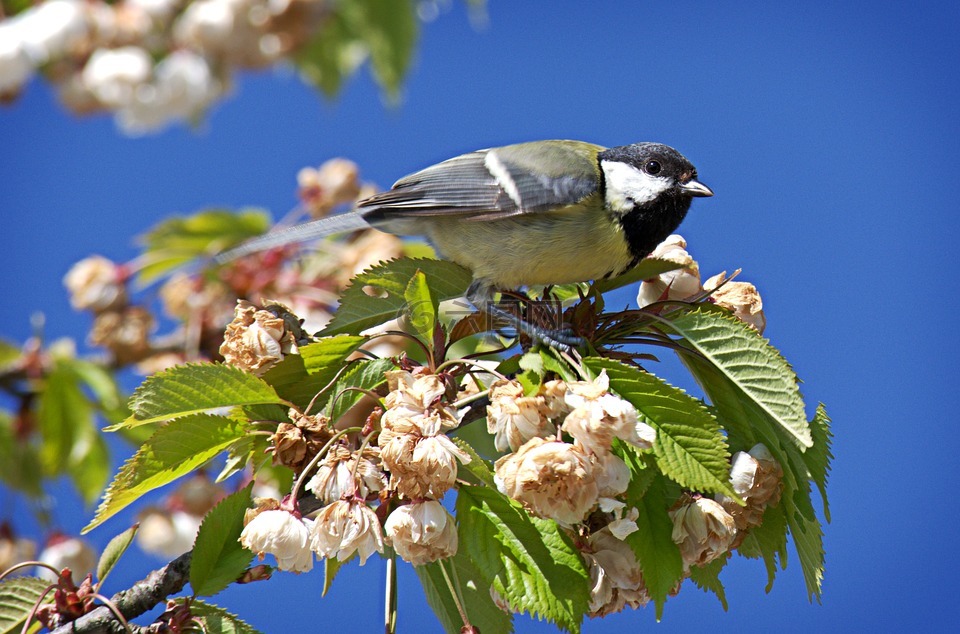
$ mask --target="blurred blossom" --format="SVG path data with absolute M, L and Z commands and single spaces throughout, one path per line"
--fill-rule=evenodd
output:
M 637 299 L 639 308 L 643 308 L 655 302 L 666 300 L 683 300 L 701 291 L 699 267 L 696 262 L 686 251 L 687 244 L 681 235 L 673 234 L 656 247 L 649 257 L 672 261 L 680 264 L 682 268 L 664 273 L 641 283 Z
M 537 516 L 554 520 L 568 526 L 580 522 L 598 502 L 599 494 L 595 471 L 595 464 L 590 456 L 574 445 L 558 441 L 533 438 L 525 444 L 515 453 L 500 458 L 495 464 L 495 480 L 500 491 L 506 495 L 521 502 Z
M 86 88 L 104 105 L 111 108 L 120 108 L 132 103 L 137 87 L 148 80 L 152 71 L 152 59 L 146 50 L 132 45 L 115 49 L 97 49 L 86 63 L 81 76 Z
M 100 312 L 120 307 L 127 302 L 125 286 L 126 273 L 124 267 L 102 256 L 94 255 L 75 263 L 65 276 L 63 282 L 70 296 L 71 306 L 77 310 L 90 310 L 94 312 Z
M 59 571 L 65 568 L 70 568 L 73 578 L 76 583 L 90 573 L 94 572 L 98 561 L 98 556 L 90 544 L 81 538 L 57 534 L 50 538 L 46 546 L 39 555 L 38 560 L 47 564 Z M 45 567 L 37 567 L 37 576 L 50 581 L 56 581 L 57 575 Z
M 337 206 L 355 201 L 360 192 L 357 165 L 352 161 L 341 158 L 335 158 L 327 161 L 318 168 L 309 167 L 301 169 L 297 175 L 299 197 L 313 218 L 325 216 Z
M 495 436 L 495 445 L 498 451 L 516 451 L 528 440 L 534 437 L 548 437 L 557 433 L 554 425 L 548 421 L 544 413 L 544 399 L 540 397 L 525 397 L 522 385 L 517 381 L 498 380 L 491 385 L 489 396 L 490 403 L 487 408 L 487 431 Z
M 152 353 L 149 337 L 155 326 L 153 315 L 143 306 L 127 306 L 119 311 L 108 311 L 98 314 L 95 319 L 89 337 L 91 345 L 104 347 L 112 353 L 117 363 L 125 365 L 141 361 Z
M 729 552 L 737 533 L 733 517 L 717 502 L 708 498 L 687 496 L 678 506 L 669 512 L 673 525 L 672 540 L 679 545 L 685 569 L 691 566 L 702 566 Z
M 274 555 L 280 570 L 296 572 L 309 572 L 313 567 L 313 553 L 310 548 L 310 534 L 314 524 L 311 520 L 302 518 L 285 510 L 263 510 L 246 524 L 239 539 L 244 548 L 252 551 L 262 560 L 266 553 Z
M 756 287 L 752 283 L 732 281 L 715 290 L 726 277 L 726 271 L 707 279 L 703 286 L 705 290 L 712 291 L 711 298 L 715 303 L 731 311 L 733 315 L 762 334 L 766 326 L 766 322 L 761 297 Z
M 29 561 L 34 559 L 38 545 L 33 541 L 29 539 L 17 537 L 5 521 L 0 524 L 0 574 L 14 565 L 23 562 Z M 20 574 L 26 574 L 27 569 L 21 569 Z
M 14 96 L 33 74 L 35 67 L 24 46 L 17 26 L 11 20 L 0 24 L 0 98 L 7 96 Z
M 202 520 L 202 516 L 194 515 L 181 510 L 169 511 L 157 508 L 146 510 L 139 518 L 140 527 L 136 536 L 137 543 L 143 551 L 165 558 L 171 559 L 191 550 Z
M 80 48 L 88 40 L 89 28 L 84 8 L 86 3 L 82 0 L 49 0 L 27 10 L 11 19 L 11 25 L 20 30 L 19 34 L 26 52 L 38 66 Z
M 318 557 L 325 558 L 336 557 L 340 562 L 345 561 L 357 552 L 362 566 L 373 552 L 382 553 L 384 548 L 382 529 L 374 511 L 360 500 L 340 500 L 321 509 L 313 525 L 311 547 Z
M 384 526 L 388 542 L 402 559 L 416 566 L 425 564 L 455 555 L 458 547 L 458 536 L 454 518 L 446 510 L 439 501 L 426 500 L 397 507 L 387 519 Z

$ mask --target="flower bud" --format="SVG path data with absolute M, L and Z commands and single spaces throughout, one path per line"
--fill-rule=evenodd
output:
M 732 457 L 730 481 L 734 490 L 747 504 L 743 507 L 731 498 L 718 494 L 714 497 L 733 518 L 739 531 L 745 531 L 762 523 L 763 514 L 768 506 L 774 506 L 779 502 L 783 472 L 781 467 L 766 447 L 762 444 L 757 444 L 747 452 L 738 452 Z M 746 533 L 737 536 L 742 540 Z M 739 540 L 733 546 L 739 545 Z

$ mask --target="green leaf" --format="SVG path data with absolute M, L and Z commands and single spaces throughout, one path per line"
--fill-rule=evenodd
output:
M 362 336 L 340 335 L 325 338 L 300 348 L 300 355 L 288 355 L 263 376 L 264 381 L 271 385 L 282 398 L 304 408 L 312 401 L 318 392 L 330 383 L 347 362 L 346 358 L 367 340 Z
M 14 419 L 6 412 L 0 410 L 0 479 L 13 490 L 19 491 L 33 498 L 41 498 L 44 494 L 42 486 L 44 477 L 40 456 L 36 445 L 20 437 L 14 428 Z
M 142 259 L 143 266 L 138 272 L 138 281 L 145 285 L 196 258 L 207 257 L 268 231 L 271 220 L 269 214 L 263 210 L 248 208 L 236 213 L 225 209 L 214 209 L 202 211 L 187 217 L 176 217 L 164 220 L 139 239 L 146 246 Z
M 211 596 L 218 593 L 241 576 L 253 559 L 254 554 L 240 545 L 239 538 L 244 526 L 244 515 L 250 503 L 250 498 L 253 482 L 225 498 L 207 513 L 199 529 L 194 545 L 189 577 L 195 596 Z
M 72 368 L 79 378 L 91 391 L 95 398 L 95 404 L 109 422 L 118 422 L 127 417 L 130 413 L 126 403 L 126 399 L 117 382 L 114 374 L 104 367 L 96 363 L 75 358 L 72 362 Z
M 446 260 L 400 258 L 377 265 L 356 276 L 341 297 L 341 305 L 330 322 L 320 335 L 330 335 L 344 333 L 356 334 L 398 317 L 406 303 L 404 293 L 411 278 L 419 269 L 426 277 L 433 301 L 440 302 L 463 296 L 472 280 L 472 274 L 466 269 Z
M 343 567 L 347 565 L 358 555 L 355 550 L 344 562 L 335 557 L 330 557 L 324 558 L 324 582 L 321 597 L 325 597 L 331 588 L 334 580 L 337 574 Z
M 740 394 L 767 414 L 803 449 L 812 446 L 811 433 L 805 415 L 796 375 L 781 354 L 753 329 L 723 310 L 701 305 L 693 309 L 670 314 L 668 327 L 683 337 L 686 342 L 716 368 L 738 390 Z
M 437 323 L 438 303 L 432 298 L 426 277 L 419 268 L 411 278 L 404 291 L 404 298 L 406 302 L 405 311 L 407 322 L 425 345 L 432 347 L 434 339 L 434 329 Z
M 725 613 L 729 607 L 725 593 L 725 589 L 718 576 L 730 558 L 727 556 L 717 558 L 704 566 L 694 566 L 690 568 L 690 578 L 698 588 L 706 592 L 712 592 L 719 600 Z
M 648 257 L 640 261 L 637 266 L 623 274 L 613 278 L 594 281 L 593 288 L 600 293 L 605 293 L 618 288 L 656 277 L 663 273 L 683 268 L 681 264 L 671 261 Z
M 767 593 L 772 589 L 778 568 L 785 569 L 787 564 L 787 527 L 784 504 L 774 507 L 769 507 L 764 511 L 763 520 L 760 526 L 752 528 L 737 550 L 740 555 L 749 558 L 762 558 L 768 575 L 768 581 L 765 589 Z
M 46 474 L 59 475 L 67 470 L 77 437 L 86 437 L 94 427 L 93 409 L 82 389 L 69 359 L 55 361 L 53 368 L 47 375 L 39 397 L 38 416 L 39 427 L 43 440 L 40 454 Z
M 104 549 L 97 564 L 96 573 L 96 577 L 101 587 L 107 577 L 121 557 L 133 541 L 136 534 L 139 528 L 139 524 L 138 523 L 112 538 Z
M 19 634 L 28 616 L 36 603 L 50 584 L 49 581 L 33 577 L 12 577 L 0 582 L 0 634 Z M 53 594 L 49 593 L 44 603 L 52 603 Z
M 793 539 L 804 576 L 809 600 L 820 602 L 824 566 L 823 535 L 822 528 L 816 516 L 811 502 L 809 485 L 799 486 L 789 482 L 785 487 L 783 499 L 781 503 L 784 507 L 788 527 Z M 785 479 L 787 474 L 785 469 Z
M 822 501 L 825 520 L 830 523 L 830 515 L 826 488 L 833 455 L 831 449 L 833 434 L 830 428 L 831 421 L 826 412 L 824 405 L 820 403 L 810 424 L 813 441 L 813 446 L 803 454 L 804 461 L 808 469 L 812 480 L 818 488 Z
M 653 449 L 660 471 L 684 487 L 701 492 L 719 493 L 738 499 L 729 482 L 729 452 L 718 422 L 700 401 L 647 372 L 609 359 L 589 358 L 584 360 L 584 364 L 595 372 L 607 371 L 611 389 L 635 407 L 641 420 L 651 425 L 657 432 Z
M 220 408 L 272 403 L 277 405 L 286 403 L 275 390 L 262 379 L 233 366 L 216 363 L 194 363 L 177 366 L 148 377 L 141 386 L 136 389 L 130 401 L 132 415 L 123 423 L 106 428 L 109 432 L 122 427 L 133 427 L 153 422 L 167 420 Z
M 471 444 L 459 437 L 453 437 L 452 440 L 458 447 L 470 456 L 470 461 L 460 466 L 460 469 L 472 474 L 480 483 L 491 488 L 496 488 L 493 471 L 489 465 L 477 452 Z
M 106 492 L 94 518 L 81 532 L 86 533 L 146 493 L 171 482 L 191 472 L 245 436 L 248 424 L 242 421 L 206 414 L 194 414 L 174 420 L 160 429 L 123 465 Z
M 514 631 L 512 616 L 505 613 L 494 603 L 489 591 L 489 584 L 466 553 L 465 549 L 459 549 L 454 557 L 425 565 L 413 567 L 422 585 L 428 602 L 446 632 L 450 634 L 460 634 L 463 622 L 443 573 L 445 569 L 449 578 L 457 587 L 461 601 L 471 625 L 475 626 L 480 632 L 508 633 Z
M 324 410 L 331 420 L 336 421 L 366 396 L 362 393 L 356 390 L 343 391 L 350 387 L 366 390 L 374 390 L 386 382 L 385 372 L 395 369 L 394 363 L 389 359 L 376 359 L 367 361 L 360 361 L 343 374 L 331 392 L 331 397 Z M 335 395 L 339 396 L 334 404 Z
M 531 517 L 516 503 L 491 488 L 465 485 L 460 487 L 456 504 L 461 548 L 465 548 L 483 576 L 515 611 L 524 612 L 546 619 L 571 632 L 578 632 L 589 601 L 588 575 L 578 550 L 554 522 Z
M 190 605 L 190 612 L 199 622 L 205 634 L 260 634 L 260 632 L 236 616 L 217 606 L 198 600 L 191 600 Z
M 22 353 L 20 347 L 8 341 L 0 339 L 0 369 L 1 369 L 11 364 L 19 359 Z
M 417 37 L 417 24 L 415 4 L 412 0 L 356 0 L 342 5 L 344 13 L 354 24 L 354 30 L 362 37 L 368 48 L 374 77 L 392 99 L 398 94 L 401 83 L 409 67 Z
M 654 479 L 641 498 L 636 499 L 628 489 L 627 500 L 628 507 L 635 507 L 640 512 L 636 521 L 639 530 L 633 532 L 624 540 L 634 551 L 643 574 L 644 582 L 656 606 L 656 615 L 658 620 L 662 617 L 665 600 L 683 577 L 683 563 L 679 549 L 672 539 L 673 523 L 668 514 L 670 503 L 667 497 L 664 479 L 659 477 Z
M 75 487 L 80 494 L 85 505 L 92 505 L 99 497 L 110 477 L 110 459 L 108 447 L 104 436 L 95 428 L 91 425 L 80 430 L 71 450 L 67 463 L 67 471 Z

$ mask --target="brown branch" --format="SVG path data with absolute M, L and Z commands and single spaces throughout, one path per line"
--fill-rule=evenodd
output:
M 119 592 L 112 596 L 111 600 L 128 620 L 135 618 L 163 602 L 170 596 L 182 590 L 188 581 L 192 552 L 188 552 L 177 558 L 159 570 L 154 570 L 130 588 Z M 101 606 L 71 622 L 54 629 L 53 634 L 122 634 L 128 631 L 107 606 Z M 131 631 L 140 634 L 158 631 L 154 626 L 144 627 L 130 624 Z

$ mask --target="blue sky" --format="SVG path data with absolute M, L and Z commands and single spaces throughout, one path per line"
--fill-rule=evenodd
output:
M 797 369 L 810 410 L 822 400 L 834 420 L 836 458 L 830 488 L 833 523 L 826 528 L 827 567 L 822 605 L 809 605 L 795 556 L 768 595 L 759 563 L 739 560 L 725 572 L 730 612 L 691 586 L 669 601 L 659 631 L 768 629 L 945 630 L 958 627 L 951 601 L 956 591 L 958 511 L 949 498 L 957 481 L 955 408 L 958 298 L 954 267 L 960 230 L 950 184 L 960 165 L 958 3 L 932 2 L 913 9 L 899 3 L 810 2 L 792 8 L 774 3 L 538 3 L 491 2 L 489 26 L 477 31 L 460 6 L 424 27 L 416 63 L 399 106 L 387 108 L 365 73 L 349 84 L 337 102 L 326 103 L 288 71 L 238 77 L 233 97 L 218 105 L 198 130 L 176 129 L 143 139 L 125 139 L 105 116 L 78 120 L 60 109 L 45 86 L 35 81 L 17 104 L 0 109 L 1 294 L 9 301 L 0 336 L 21 341 L 29 334 L 31 311 L 46 313 L 48 335 L 83 337 L 90 321 L 71 312 L 59 280 L 73 262 L 95 251 L 121 261 L 136 254 L 132 238 L 172 212 L 190 212 L 210 205 L 267 207 L 278 217 L 293 206 L 296 170 L 342 154 L 359 162 L 365 178 L 385 186 L 410 171 L 467 150 L 523 140 L 572 137 L 611 146 L 652 139 L 674 145 L 693 161 L 716 197 L 697 201 L 681 230 L 705 275 L 737 268 L 763 292 L 769 336 Z M 343 624 L 364 632 L 381 629 L 382 564 L 344 570 L 327 598 L 320 599 L 321 575 L 287 576 L 270 583 L 232 589 L 219 600 L 265 631 Z M 400 631 L 435 631 L 412 571 L 402 570 Z M 655 626 L 653 608 L 586 623 L 586 631 Z M 54 510 L 67 528 L 83 525 L 90 512 L 67 505 Z M 519 617 L 517 631 L 552 631 L 552 627 Z M 118 522 L 93 532 L 94 541 L 104 542 L 121 527 Z M 132 581 L 158 562 L 144 561 L 122 575 Z

